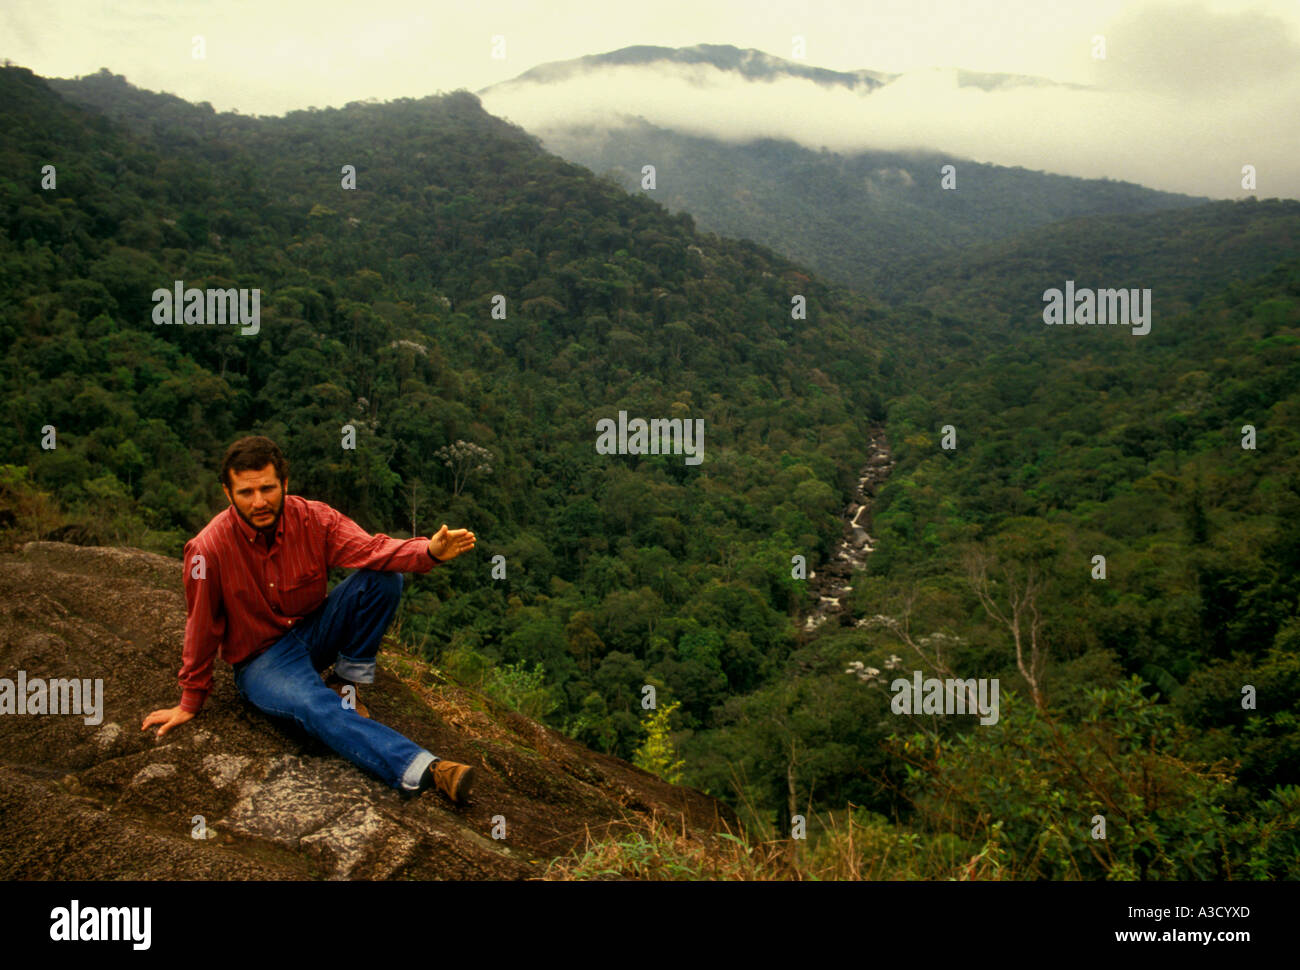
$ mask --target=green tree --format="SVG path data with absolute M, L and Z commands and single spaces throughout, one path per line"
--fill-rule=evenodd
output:
M 681 783 L 685 761 L 677 759 L 677 752 L 671 737 L 671 716 L 681 703 L 675 701 L 651 712 L 644 722 L 645 737 L 635 754 L 633 761 L 635 765 L 656 775 L 673 784 Z

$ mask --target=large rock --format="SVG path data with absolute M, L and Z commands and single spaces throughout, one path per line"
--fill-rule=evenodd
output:
M 665 782 L 619 759 L 597 753 L 444 678 L 416 657 L 384 647 L 377 683 L 361 691 L 372 715 L 442 757 L 478 766 L 474 794 L 459 808 L 434 791 L 408 801 L 292 725 L 266 717 L 239 699 L 228 665 L 218 659 L 214 688 L 201 715 L 160 739 L 139 727 L 147 712 L 175 704 L 185 617 L 180 561 L 133 549 L 89 547 L 43 542 L 24 545 L 21 554 L 0 556 L 0 677 L 103 679 L 101 723 L 88 724 L 82 715 L 0 715 L 0 877 L 7 879 L 515 879 L 539 876 L 547 861 L 579 848 L 615 823 L 656 814 L 684 819 L 688 831 L 701 839 L 723 826 L 737 830 L 735 814 L 704 793 Z M 505 839 L 492 838 L 497 816 L 505 820 Z

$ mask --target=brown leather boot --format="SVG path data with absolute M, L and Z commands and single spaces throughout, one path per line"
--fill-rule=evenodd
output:
M 432 783 L 450 799 L 457 804 L 464 803 L 468 797 L 474 780 L 474 770 L 472 766 L 442 760 L 438 760 L 431 765 Z
M 367 707 L 361 702 L 356 685 L 337 676 L 332 671 L 325 679 L 325 684 L 343 699 L 344 695 L 343 691 L 346 686 L 353 686 L 352 700 L 355 704 L 355 712 L 365 718 L 370 719 L 370 714 Z

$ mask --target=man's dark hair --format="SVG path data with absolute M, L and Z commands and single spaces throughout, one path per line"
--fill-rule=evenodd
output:
M 220 472 L 220 480 L 225 487 L 233 487 L 233 479 L 229 476 L 232 471 L 257 471 L 269 464 L 274 464 L 276 476 L 282 483 L 287 479 L 288 462 L 275 442 L 265 436 L 246 436 L 231 444 L 225 453 Z

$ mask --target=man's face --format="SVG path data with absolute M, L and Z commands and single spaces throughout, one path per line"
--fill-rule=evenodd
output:
M 260 530 L 271 531 L 277 526 L 282 510 L 287 477 L 282 488 L 282 482 L 276 477 L 274 465 L 270 463 L 258 471 L 230 471 L 229 476 L 233 482 L 233 486 L 223 486 L 225 493 L 240 515 L 247 523 Z

